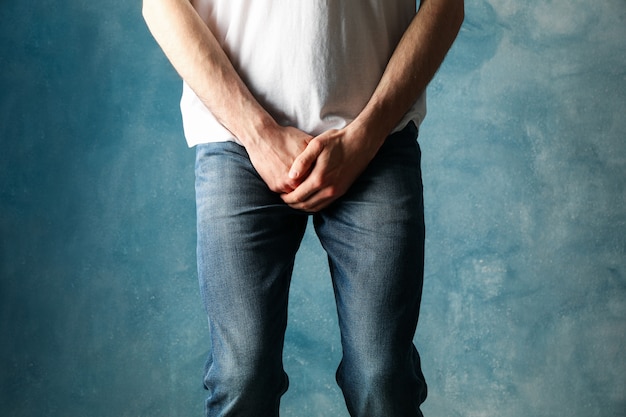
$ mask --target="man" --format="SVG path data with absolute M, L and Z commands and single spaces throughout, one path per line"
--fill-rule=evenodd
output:
M 181 105 L 186 138 L 190 146 L 196 146 L 196 176 L 199 280 L 208 317 L 212 344 L 204 381 L 209 394 L 206 404 L 207 416 L 278 416 L 279 402 L 289 383 L 282 361 L 289 284 L 296 254 L 310 214 L 328 258 L 335 292 L 343 352 L 337 375 L 351 417 L 398 417 L 421 416 L 420 407 L 426 396 L 426 387 L 413 341 L 422 294 L 424 235 L 422 191 L 417 129 L 425 114 L 424 91 L 458 33 L 463 17 L 463 0 L 422 0 L 418 6 L 409 0 L 144 0 L 143 14 L 152 33 L 184 81 Z

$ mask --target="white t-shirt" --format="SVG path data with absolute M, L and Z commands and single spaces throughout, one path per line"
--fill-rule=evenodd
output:
M 282 125 L 294 126 L 312 135 L 316 135 L 329 129 L 342 128 L 359 114 L 373 93 L 396 46 L 416 12 L 416 0 L 193 0 L 194 7 L 216 37 L 245 83 L 262 106 Z M 181 105 L 185 135 L 189 146 L 208 142 L 239 141 L 217 121 L 189 87 L 184 83 Z M 395 129 L 403 128 L 411 119 L 419 126 L 425 115 L 425 97 L 421 96 Z

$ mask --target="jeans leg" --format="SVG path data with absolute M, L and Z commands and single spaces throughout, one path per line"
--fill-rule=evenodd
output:
M 201 292 L 209 323 L 211 342 L 211 352 L 208 358 L 204 383 L 209 393 L 206 404 L 206 415 L 210 417 L 236 416 L 241 417 L 278 416 L 279 402 L 288 385 L 288 380 L 283 368 L 282 355 L 287 317 L 288 291 L 296 253 L 306 228 L 307 216 L 287 207 L 275 193 L 271 192 L 253 168 L 243 147 L 230 142 L 201 145 L 197 148 L 196 171 L 196 186 L 198 233 L 198 267 Z
M 422 417 L 419 407 L 426 397 L 426 386 L 421 369 L 419 355 L 413 343 L 419 312 L 423 279 L 424 245 L 424 227 L 420 154 L 415 126 L 411 125 L 404 130 L 389 137 L 373 161 L 345 196 L 314 217 L 317 234 L 328 255 L 335 293 L 343 348 L 343 357 L 337 372 L 337 380 L 343 392 L 350 415 L 354 417 Z

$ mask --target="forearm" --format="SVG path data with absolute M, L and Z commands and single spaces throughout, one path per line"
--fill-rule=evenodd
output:
M 419 9 L 395 50 L 378 85 L 366 106 L 354 122 L 355 127 L 366 129 L 370 139 L 381 143 L 397 124 L 424 91 L 439 67 L 457 35 L 464 17 L 463 0 L 422 0 Z
M 374 93 L 360 114 L 343 129 L 324 133 L 312 140 L 307 148 L 294 162 L 290 170 L 290 176 L 295 178 L 312 167 L 312 171 L 308 178 L 292 192 L 282 196 L 283 200 L 293 208 L 308 211 L 318 211 L 326 207 L 346 192 L 353 182 L 367 166 L 389 134 L 423 92 L 439 67 L 456 36 L 463 20 L 463 0 L 422 0 L 418 11 L 396 48 Z
M 259 104 L 239 76 L 212 32 L 202 20 L 188 0 L 143 0 L 143 16 L 152 34 L 176 70 L 216 118 L 240 140 L 245 144 L 262 139 L 268 129 L 276 128 L 276 122 Z

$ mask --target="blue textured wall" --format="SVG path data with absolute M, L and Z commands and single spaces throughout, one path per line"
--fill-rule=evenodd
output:
M 468 0 L 467 17 L 458 41 L 430 89 L 430 114 L 421 131 L 428 226 L 427 270 L 422 318 L 416 341 L 421 350 L 432 394 L 423 408 L 427 416 L 537 416 L 624 417 L 626 409 L 626 0 L 537 0 Z M 201 416 L 204 394 L 200 378 L 208 337 L 196 289 L 194 242 L 193 152 L 184 146 L 177 105 L 181 84 L 145 29 L 137 2 L 42 1 L 1 3 L 0 14 L 0 416 Z M 285 360 L 293 385 L 282 401 L 284 417 L 347 416 L 333 378 L 341 353 L 325 257 L 313 235 L 307 234 L 297 263 Z

